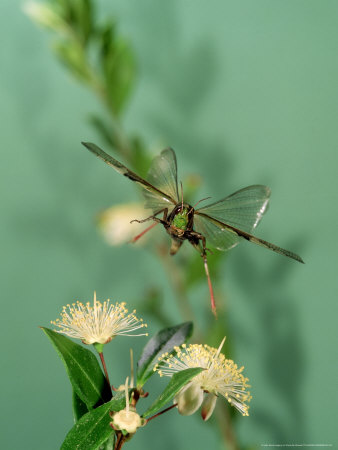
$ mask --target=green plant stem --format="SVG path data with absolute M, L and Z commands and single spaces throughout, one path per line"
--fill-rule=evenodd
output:
M 127 162 L 132 162 L 132 146 L 130 140 L 124 131 L 120 121 L 107 95 L 108 89 L 99 71 L 90 64 L 84 44 L 74 29 L 66 24 L 62 32 L 66 37 L 70 37 L 75 41 L 86 71 L 86 83 L 100 100 L 107 111 L 109 115 L 115 142 L 115 151 L 126 159 Z M 160 245 L 155 247 L 155 252 L 159 258 L 162 264 L 176 298 L 181 315 L 184 320 L 194 320 L 195 316 L 188 299 L 187 291 L 181 271 L 168 253 L 168 249 Z M 238 446 L 233 428 L 232 419 L 225 405 L 217 410 L 217 417 L 220 430 L 227 447 L 231 450 L 238 450 Z M 117 432 L 114 450 L 120 450 L 126 441 L 122 433 Z M 104 358 L 102 353 L 99 353 L 105 375 L 108 383 L 111 388 Z M 147 420 L 150 420 L 174 407 L 173 405 Z M 201 335 L 198 340 L 203 340 Z
M 106 379 L 110 388 L 110 391 L 112 395 L 111 384 L 109 378 L 105 361 L 104 357 L 103 352 L 99 352 L 99 354 Z
M 228 404 L 221 404 L 216 410 L 216 416 L 220 431 L 227 446 L 227 450 L 239 450 L 239 447 L 234 430 L 230 414 L 229 415 Z
M 78 35 L 69 25 L 65 23 L 63 30 L 65 36 L 73 40 L 76 45 L 84 67 L 86 68 L 86 81 L 90 87 L 99 98 L 105 107 L 107 109 L 111 119 L 111 124 L 116 142 L 116 150 L 129 161 L 131 160 L 131 147 L 127 137 L 123 131 L 121 123 L 119 121 L 113 106 L 109 100 L 109 96 L 107 94 L 107 88 L 100 74 L 92 65 L 88 59 L 86 49 L 83 42 Z
M 160 259 L 164 268 L 166 274 L 174 292 L 178 307 L 180 311 L 182 318 L 187 321 L 193 321 L 195 317 L 194 313 L 190 305 L 183 280 L 180 271 L 173 260 L 171 254 L 170 256 L 168 252 L 168 248 L 161 245 L 156 246 L 156 252 Z

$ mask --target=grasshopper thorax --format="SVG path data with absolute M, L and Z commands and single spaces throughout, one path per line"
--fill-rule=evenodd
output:
M 170 214 L 168 220 L 171 226 L 172 227 L 179 230 L 186 231 L 192 230 L 193 226 L 194 209 L 191 205 L 187 204 L 183 204 L 179 203 L 181 204 L 177 204 Z

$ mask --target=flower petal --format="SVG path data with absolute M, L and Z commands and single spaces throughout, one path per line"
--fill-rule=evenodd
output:
M 214 410 L 216 404 L 217 398 L 217 396 L 211 393 L 208 393 L 205 398 L 203 402 L 201 411 L 201 415 L 204 421 L 207 421 L 211 416 Z

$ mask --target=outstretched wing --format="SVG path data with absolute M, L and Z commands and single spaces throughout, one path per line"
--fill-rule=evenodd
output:
M 242 239 L 236 233 L 229 229 L 225 226 L 219 226 L 218 221 L 216 224 L 210 216 L 199 213 L 195 211 L 194 218 L 194 230 L 202 234 L 206 238 L 207 246 L 210 245 L 218 249 L 218 250 L 225 251 L 237 245 Z
M 160 154 L 153 159 L 147 177 L 150 183 L 160 191 L 166 194 L 167 198 L 172 199 L 172 202 L 175 206 L 178 202 L 177 170 L 177 162 L 174 150 L 170 148 L 163 149 Z M 146 199 L 145 208 L 149 208 L 156 212 L 164 208 L 169 208 L 173 206 L 168 204 L 167 200 L 148 190 L 143 193 Z
M 156 199 L 157 199 L 158 204 L 164 205 L 162 208 L 174 205 L 177 203 L 176 198 L 171 197 L 171 190 L 169 194 L 154 186 L 149 182 L 136 174 L 114 158 L 106 153 L 100 148 L 96 145 L 92 143 L 86 142 L 81 143 L 89 150 L 118 172 L 135 182 L 144 188 L 151 198 Z M 175 162 L 176 164 L 176 158 L 172 149 L 171 151 L 173 154 Z M 160 157 L 164 151 L 159 155 Z M 177 187 L 177 181 L 176 183 L 176 189 Z
M 243 239 L 252 242 L 280 254 L 296 260 L 304 264 L 304 262 L 300 256 L 296 254 L 269 242 L 263 240 L 247 232 L 231 226 L 218 220 L 203 214 L 198 215 L 198 220 L 202 219 L 203 223 L 207 222 L 211 223 L 213 227 L 217 228 L 219 234 L 216 234 L 216 239 L 219 239 L 219 246 L 216 245 L 214 246 L 220 250 L 227 250 L 232 247 L 239 243 Z M 211 234 L 209 241 L 212 243 L 213 238 Z M 225 236 L 222 238 L 220 237 L 221 233 Z M 208 235 L 205 235 L 207 239 L 208 241 Z M 195 216 L 194 221 L 195 223 Z
M 253 185 L 242 189 L 218 201 L 196 210 L 196 213 L 202 213 L 213 217 L 221 221 L 250 233 L 258 224 L 267 208 L 271 191 L 267 186 L 259 185 Z
M 270 188 L 260 185 L 254 185 L 240 190 L 229 196 L 219 201 L 206 206 L 195 211 L 194 220 L 194 226 L 195 230 L 203 234 L 210 243 L 213 246 L 220 250 L 227 250 L 235 246 L 243 239 L 252 242 L 301 262 L 304 262 L 298 255 L 254 236 L 251 233 L 257 226 L 267 208 L 270 195 Z
M 227 250 L 235 246 L 242 239 L 232 230 L 220 227 L 214 222 L 207 219 L 210 217 L 234 227 L 249 233 L 257 226 L 267 208 L 270 195 L 270 188 L 260 185 L 253 185 L 240 190 L 218 201 L 201 208 L 195 211 L 194 222 L 194 228 L 205 236 L 211 245 L 220 250 Z

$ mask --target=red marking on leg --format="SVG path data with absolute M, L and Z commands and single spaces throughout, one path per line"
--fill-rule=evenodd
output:
M 133 239 L 129 242 L 134 243 L 146 233 L 158 224 L 158 222 L 154 222 L 154 223 L 141 232 L 141 233 L 133 238 Z
M 211 307 L 212 311 L 216 318 L 217 318 L 216 307 L 214 295 L 212 285 L 210 276 L 206 257 L 204 259 L 204 265 L 207 278 L 210 295 Z

